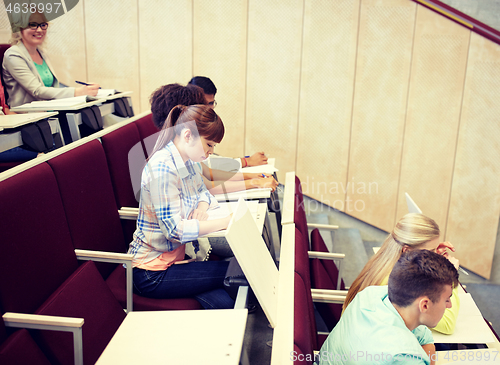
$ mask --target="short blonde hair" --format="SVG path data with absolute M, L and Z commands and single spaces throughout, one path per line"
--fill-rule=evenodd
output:
M 424 215 L 416 213 L 409 213 L 400 219 L 391 233 L 388 235 L 379 251 L 369 260 L 361 272 L 350 287 L 343 306 L 344 311 L 358 292 L 372 285 L 380 285 L 384 279 L 388 277 L 398 259 L 400 258 L 405 246 L 407 246 L 411 249 L 417 249 L 422 245 L 440 236 L 440 229 L 436 222 L 432 219 Z

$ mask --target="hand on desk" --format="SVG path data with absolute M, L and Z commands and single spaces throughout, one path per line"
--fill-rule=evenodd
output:
M 273 192 L 274 191 L 278 185 L 278 182 L 272 177 L 259 177 L 250 180 L 250 183 L 253 188 L 271 188 Z
M 85 95 L 96 96 L 100 87 L 100 85 L 95 83 L 91 83 L 88 85 L 84 85 L 75 89 L 75 96 L 81 96 Z
M 264 152 L 256 152 L 251 156 L 246 158 L 248 166 L 256 166 L 266 164 L 268 159 L 265 155 Z

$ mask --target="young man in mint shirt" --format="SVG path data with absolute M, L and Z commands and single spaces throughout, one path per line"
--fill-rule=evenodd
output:
M 417 250 L 404 253 L 394 267 L 389 277 L 388 286 L 371 286 L 358 293 L 326 340 L 321 349 L 317 359 L 319 365 L 333 364 L 337 365 L 364 364 L 385 364 L 428 365 L 433 364 L 436 356 L 432 335 L 428 327 L 435 327 L 443 315 L 446 308 L 451 307 L 450 299 L 453 288 L 458 285 L 458 272 L 447 258 L 427 250 Z

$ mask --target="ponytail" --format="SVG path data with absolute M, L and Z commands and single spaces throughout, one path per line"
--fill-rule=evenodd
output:
M 186 128 L 190 129 L 191 132 L 195 138 L 201 136 L 217 143 L 221 141 L 224 135 L 224 127 L 221 119 L 210 106 L 204 105 L 192 105 L 190 106 L 176 105 L 169 113 L 158 138 L 152 153 L 148 159 L 155 153 L 163 148 Z

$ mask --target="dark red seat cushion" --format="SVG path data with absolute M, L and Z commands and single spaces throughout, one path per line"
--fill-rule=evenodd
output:
M 203 309 L 196 299 L 192 298 L 166 299 L 155 299 L 142 297 L 133 293 L 133 307 L 134 311 L 157 310 L 192 310 Z M 124 267 L 119 265 L 108 278 L 106 282 L 111 290 L 124 309 L 126 306 L 126 271 Z
M 5 365 L 50 365 L 49 361 L 42 351 L 35 342 L 26 329 L 21 329 L 12 334 L 0 347 L 0 364 Z
M 93 261 L 88 261 L 78 268 L 76 272 L 63 283 L 36 312 L 38 314 L 69 317 L 83 318 L 85 322 L 83 326 L 83 350 L 84 364 L 94 364 L 124 319 L 126 315 L 122 308 L 102 278 Z M 71 333 L 56 331 L 37 331 L 32 335 L 52 363 L 63 364 L 73 364 L 73 337 Z
M 315 320 L 310 318 L 306 297 L 312 295 L 306 291 L 304 283 L 302 279 L 298 273 L 295 273 L 294 280 L 294 343 L 301 349 L 304 354 L 313 354 L 313 349 L 311 327 L 311 320 Z
M 75 271 L 78 266 L 56 180 L 52 171 L 46 162 L 36 166 L 0 182 L 0 230 L 1 234 L 0 245 L 2 253 L 0 267 L 0 308 L 5 311 L 32 313 Z
M 101 144 L 98 140 L 94 140 L 47 161 L 53 170 L 57 180 L 73 242 L 74 248 L 112 252 L 126 252 L 129 244 L 124 240 L 122 228 L 114 195 L 105 154 Z M 105 279 L 114 269 L 117 264 L 108 264 L 98 263 L 98 268 Z

